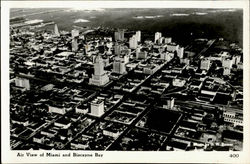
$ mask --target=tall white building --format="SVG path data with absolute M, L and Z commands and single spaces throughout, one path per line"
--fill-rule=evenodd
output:
M 126 68 L 125 64 L 126 64 L 124 60 L 124 58 L 122 58 L 118 56 L 119 57 L 116 57 L 113 63 L 113 72 L 116 73 L 121 74 L 125 74 L 126 72 Z
M 71 32 L 72 39 L 73 38 L 80 36 L 79 35 L 79 30 L 75 29 L 74 28 Z
M 16 77 L 15 82 L 15 84 L 16 86 L 25 88 L 26 90 L 30 90 L 30 84 L 29 79 L 22 78 L 20 77 Z
M 162 33 L 158 32 L 155 33 L 155 38 L 154 42 L 156 43 L 158 39 L 160 39 L 162 37 Z
M 108 83 L 109 82 L 109 78 L 104 69 L 104 64 L 103 60 L 100 55 L 97 55 L 97 56 L 94 61 L 94 74 L 93 74 L 91 79 L 89 80 L 89 84 L 91 85 L 102 86 Z
M 120 55 L 121 53 L 121 44 L 120 46 L 117 42 L 114 46 L 114 52 L 116 55 Z
M 177 55 L 181 60 L 183 58 L 184 52 L 184 47 L 179 47 L 177 50 Z
M 94 116 L 99 117 L 103 115 L 104 113 L 104 101 L 99 99 L 96 99 L 92 101 L 91 104 L 91 108 L 90 106 L 91 110 L 90 108 L 91 113 L 90 114 Z
M 136 37 L 138 42 L 141 42 L 141 31 L 137 31 L 136 33 Z
M 136 49 L 138 45 L 138 44 L 137 40 L 136 35 L 133 35 L 129 40 L 129 47 L 132 49 Z
M 114 38 L 115 36 L 115 41 L 124 41 L 124 30 L 122 29 L 118 29 L 118 31 L 116 31 L 114 35 L 115 35 Z
M 60 35 L 57 24 L 55 24 L 54 28 L 54 32 L 56 36 L 60 36 Z
M 78 50 L 78 42 L 76 38 L 73 38 L 72 41 L 72 51 L 75 52 Z

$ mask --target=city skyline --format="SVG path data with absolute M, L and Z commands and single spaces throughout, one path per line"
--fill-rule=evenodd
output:
M 130 31 L 145 31 L 148 33 L 162 32 L 165 36 L 169 35 L 180 43 L 185 45 L 189 40 L 185 42 L 186 37 L 190 38 L 191 33 L 195 37 L 209 37 L 211 38 L 219 36 L 225 38 L 234 42 L 238 42 L 240 47 L 242 48 L 243 28 L 243 10 L 230 8 L 218 9 L 200 9 L 186 8 L 182 9 L 174 8 L 124 8 L 114 9 L 116 8 L 86 9 L 82 9 L 65 8 L 54 8 L 48 9 L 38 8 L 28 9 L 30 8 L 22 9 L 12 9 L 10 13 L 12 20 L 16 15 L 20 16 L 24 15 L 29 20 L 41 21 L 48 22 L 52 21 L 59 25 L 61 30 L 71 31 L 73 26 L 82 30 L 87 30 L 86 27 L 91 27 L 93 28 L 100 27 L 128 29 Z M 45 26 L 40 28 L 43 29 L 53 30 L 53 26 Z M 66 23 L 63 18 L 68 18 Z M 150 24 L 146 23 L 150 20 Z M 215 17 L 218 19 L 213 19 Z M 145 27 L 144 24 L 147 24 Z

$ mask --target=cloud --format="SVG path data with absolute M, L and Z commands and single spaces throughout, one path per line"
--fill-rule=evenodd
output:
M 192 14 L 199 15 L 207 15 L 209 13 L 200 12 L 196 12 Z
M 191 14 L 179 13 L 174 13 L 176 14 L 171 14 L 171 16 L 189 16 Z
M 76 23 L 82 23 L 91 22 L 89 20 L 83 19 L 77 19 L 73 22 Z
M 151 19 L 163 17 L 163 15 L 157 15 L 153 16 L 136 16 L 132 18 L 139 19 Z
M 35 20 L 30 20 L 23 22 L 26 24 L 30 24 L 39 23 L 43 22 L 43 20 L 37 19 L 33 19 Z

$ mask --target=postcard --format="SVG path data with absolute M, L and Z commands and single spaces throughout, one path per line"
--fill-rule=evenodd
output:
M 2 162 L 7 163 L 168 163 L 182 162 L 201 163 L 250 163 L 249 152 L 249 116 L 249 76 L 249 1 L 240 1 L 6 1 L 2 2 L 1 19 L 1 84 Z

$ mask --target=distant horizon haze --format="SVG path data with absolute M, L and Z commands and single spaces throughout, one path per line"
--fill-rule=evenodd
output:
M 59 30 L 65 30 L 69 31 L 74 28 L 75 25 L 83 27 L 87 26 L 92 27 L 96 27 L 100 26 L 114 28 L 123 28 L 131 30 L 138 30 L 152 32 L 162 32 L 164 36 L 171 36 L 176 41 L 182 43 L 188 42 L 188 38 L 192 37 L 197 38 L 217 38 L 222 37 L 231 42 L 235 42 L 242 48 L 243 36 L 243 10 L 228 8 L 219 9 L 175 8 L 92 8 L 88 9 L 79 7 L 77 8 L 16 8 L 10 10 L 10 18 L 22 16 L 29 20 L 39 19 L 45 21 L 54 21 L 58 26 Z M 52 29 L 53 27 L 48 26 L 44 28 Z

